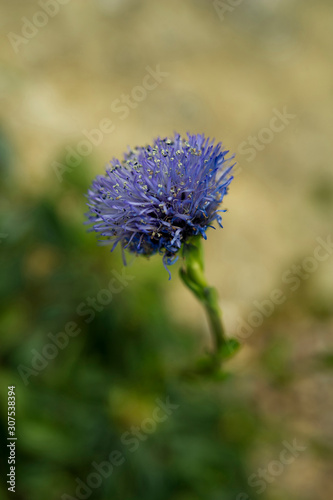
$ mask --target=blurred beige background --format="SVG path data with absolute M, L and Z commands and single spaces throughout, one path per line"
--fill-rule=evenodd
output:
M 18 185 L 32 195 L 60 187 L 53 163 L 66 147 L 76 148 L 85 137 L 84 132 L 97 128 L 104 119 L 111 120 L 114 128 L 85 158 L 92 164 L 91 177 L 104 171 L 104 166 L 112 157 L 121 155 L 128 145 L 147 144 L 155 137 L 180 132 L 204 133 L 221 141 L 236 156 L 238 167 L 225 202 L 224 229 L 210 232 L 206 246 L 208 278 L 218 288 L 228 331 L 234 333 L 241 318 L 245 320 L 254 308 L 253 302 L 266 300 L 275 288 L 286 289 L 282 274 L 312 255 L 320 237 L 325 240 L 332 232 L 333 198 L 333 66 L 333 6 L 330 0 L 250 0 L 222 2 L 206 0 L 155 2 L 151 0 L 58 0 L 42 1 L 0 0 L 2 30 L 0 88 L 0 124 L 16 150 L 15 165 Z M 279 318 L 265 329 L 294 343 L 292 358 L 296 366 L 304 367 L 315 351 L 332 349 L 333 313 L 333 255 L 315 269 L 295 293 L 286 292 L 287 300 L 275 311 Z M 251 364 L 243 362 L 255 354 L 251 344 L 265 341 L 253 337 L 234 363 L 256 380 L 258 403 L 268 415 L 273 415 L 276 408 L 290 419 L 297 429 L 315 436 L 321 432 L 332 439 L 330 387 L 331 377 L 304 378 L 282 395 L 267 387 Z M 208 334 L 206 321 L 194 298 L 182 286 L 174 271 L 174 279 L 168 284 L 159 257 L 149 262 L 141 258 L 132 263 L 132 273 L 138 276 L 153 265 L 166 280 L 166 301 L 178 321 L 200 325 Z M 329 498 L 329 475 L 326 466 L 313 466 L 310 458 L 292 478 L 294 487 L 302 492 L 302 484 L 297 483 L 306 470 L 315 496 L 320 483 Z M 138 96 L 148 73 L 157 67 L 165 74 L 154 88 L 127 106 L 126 118 L 119 111 L 119 102 L 125 94 Z M 60 209 L 75 212 L 74 201 L 69 199 L 63 182 L 63 196 L 59 201 Z M 277 122 L 274 117 L 285 112 L 293 116 Z M 325 321 L 319 316 L 324 309 Z
M 121 155 L 126 146 L 147 143 L 154 137 L 178 131 L 203 132 L 220 140 L 236 155 L 239 167 L 225 204 L 229 211 L 224 218 L 224 230 L 211 232 L 207 245 L 207 273 L 217 285 L 224 301 L 226 322 L 234 330 L 236 318 L 250 310 L 252 301 L 265 298 L 281 279 L 281 275 L 296 259 L 312 253 L 318 236 L 325 236 L 330 233 L 332 210 L 323 209 L 320 197 L 329 197 L 333 190 L 332 159 L 333 91 L 332 66 L 333 30 L 333 10 L 330 1 L 256 0 L 230 3 L 214 1 L 169 1 L 101 0 L 80 2 L 76 0 L 29 2 L 14 0 L 1 3 L 2 30 L 0 95 L 2 123 L 18 151 L 19 183 L 32 192 L 50 189 L 58 180 L 52 165 L 63 147 L 76 147 L 84 138 L 83 131 L 95 129 L 105 117 L 113 122 L 114 131 L 104 135 L 102 143 L 93 147 L 88 159 L 95 166 L 91 176 L 102 172 L 110 157 Z M 126 118 L 111 109 L 112 103 L 142 84 L 147 73 L 147 66 L 167 74 L 140 102 L 135 101 Z M 191 297 L 174 282 L 170 299 L 180 317 L 196 322 L 204 320 Z M 333 258 L 319 268 L 314 280 L 317 286 L 332 294 Z M 282 113 L 285 108 L 293 117 L 279 132 L 265 133 L 276 111 Z M 249 152 L 249 136 L 266 139 Z M 28 22 L 43 26 L 34 29 Z

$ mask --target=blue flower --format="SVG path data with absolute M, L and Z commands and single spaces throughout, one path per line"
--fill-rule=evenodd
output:
M 122 248 L 134 253 L 149 256 L 158 252 L 162 254 L 164 266 L 174 263 L 181 247 L 190 237 L 200 234 L 206 239 L 206 231 L 215 220 L 222 227 L 222 218 L 218 209 L 232 179 L 230 172 L 232 168 L 231 161 L 233 157 L 227 158 L 228 151 L 222 149 L 221 143 L 214 145 L 214 141 L 200 134 L 196 135 L 187 134 L 187 140 L 176 134 L 172 138 L 156 139 L 152 146 L 137 147 L 125 153 L 123 161 L 114 159 L 104 175 L 97 176 L 88 192 L 89 222 L 93 224 L 91 231 L 97 232 L 103 239 L 101 243 L 113 243 L 112 250 L 120 243 Z

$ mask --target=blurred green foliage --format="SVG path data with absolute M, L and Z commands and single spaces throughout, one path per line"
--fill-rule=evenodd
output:
M 86 483 L 88 475 L 95 471 L 93 463 L 106 461 L 113 450 L 120 450 L 125 461 L 84 498 L 107 500 L 112 498 L 128 500 L 243 500 L 256 498 L 255 489 L 247 484 L 251 471 L 249 458 L 260 441 L 281 442 L 281 434 L 263 422 L 254 398 L 248 395 L 235 375 L 220 381 L 182 375 L 201 353 L 197 346 L 200 332 L 187 331 L 176 324 L 165 305 L 166 276 L 158 260 L 152 259 L 150 265 L 129 267 L 126 273 L 136 277 L 88 322 L 86 316 L 78 315 L 78 306 L 107 287 L 114 270 L 123 272 L 119 253 L 111 254 L 107 248 L 97 246 L 94 235 L 87 234 L 83 225 L 85 206 L 84 194 L 89 184 L 89 165 L 69 173 L 41 198 L 7 188 L 14 185 L 15 171 L 2 183 L 0 223 L 2 233 L 7 235 L 1 242 L 1 276 L 0 287 L 1 321 L 1 470 L 7 470 L 6 429 L 7 385 L 16 385 L 17 415 L 17 498 L 26 500 L 57 500 L 63 498 L 76 498 L 77 478 Z M 77 336 L 68 338 L 68 342 L 45 367 L 22 378 L 17 367 L 32 367 L 34 352 L 42 353 L 46 345 L 52 343 L 48 334 L 63 332 L 69 322 L 75 322 L 80 332 Z M 136 439 L 137 448 L 134 452 L 122 437 L 134 426 L 141 427 L 143 422 L 153 414 L 157 400 L 165 401 L 178 406 L 166 420 L 156 424 L 156 430 Z M 261 360 L 264 367 L 272 367 L 272 380 L 285 383 L 286 347 L 277 345 Z M 1 168 L 6 169 L 10 155 L 7 147 L 1 147 Z M 7 498 L 6 484 L 2 484 L 0 498 Z

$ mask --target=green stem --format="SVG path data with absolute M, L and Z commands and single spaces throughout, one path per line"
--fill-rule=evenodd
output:
M 220 308 L 218 304 L 218 298 L 217 294 L 216 289 L 211 287 L 204 290 L 207 295 L 207 300 L 204 304 L 214 337 L 215 343 L 215 347 L 216 351 L 220 351 L 223 346 L 227 344 L 223 325 L 222 320 L 222 314 Z
M 214 340 L 215 350 L 214 357 L 218 360 L 231 354 L 238 345 L 236 341 L 232 340 L 227 340 L 222 323 L 222 315 L 218 300 L 218 295 L 216 289 L 209 286 L 204 275 L 204 267 L 202 241 L 202 236 L 194 236 L 188 243 L 184 244 L 183 251 L 184 260 L 183 265 L 180 270 L 180 276 L 185 284 L 195 295 L 203 305 L 207 314 Z

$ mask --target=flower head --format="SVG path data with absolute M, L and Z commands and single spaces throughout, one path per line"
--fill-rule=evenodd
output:
M 114 159 L 104 175 L 97 176 L 88 192 L 89 207 L 88 218 L 93 225 L 92 230 L 104 238 L 103 243 L 113 243 L 112 251 L 119 242 L 123 248 L 135 253 L 148 256 L 158 252 L 164 254 L 163 261 L 166 266 L 172 264 L 183 243 L 193 236 L 200 234 L 206 239 L 206 231 L 215 220 L 221 226 L 222 218 L 218 209 L 232 179 L 230 160 L 226 158 L 228 151 L 222 149 L 221 143 L 214 145 L 214 140 L 206 139 L 204 135 L 188 135 L 187 139 L 182 138 L 179 134 L 175 134 L 171 139 L 156 139 L 152 146 L 138 147 L 125 153 L 123 161 Z

